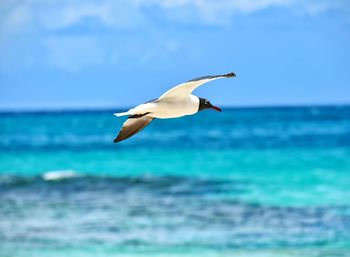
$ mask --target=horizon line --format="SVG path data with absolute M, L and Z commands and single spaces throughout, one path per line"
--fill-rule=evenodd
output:
M 66 112 L 92 112 L 96 111 L 100 112 L 105 111 L 128 109 L 132 108 L 132 106 L 75 106 L 77 107 L 71 106 L 65 107 L 55 107 L 51 108 L 43 107 L 24 107 L 14 108 L 0 107 L 0 114 L 9 113 L 33 113 Z M 327 107 L 350 107 L 350 102 L 345 102 L 343 103 L 309 103 L 301 104 L 303 103 L 297 104 L 259 104 L 253 105 L 255 104 L 249 105 L 251 104 L 243 105 L 221 105 L 223 109 L 247 109 L 280 108 L 310 108 L 314 107 L 318 108 Z

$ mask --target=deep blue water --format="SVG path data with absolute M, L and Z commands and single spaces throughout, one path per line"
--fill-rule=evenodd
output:
M 327 107 L 244 108 L 225 109 L 222 113 L 205 111 L 197 115 L 179 119 L 154 121 L 144 131 L 124 142 L 113 144 L 113 140 L 124 120 L 115 118 L 112 113 L 118 110 L 102 111 L 15 113 L 1 113 L 0 119 L 0 256 L 207 256 L 350 256 L 350 106 L 331 106 Z

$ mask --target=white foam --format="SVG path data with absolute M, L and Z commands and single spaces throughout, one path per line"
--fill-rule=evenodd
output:
M 50 171 L 43 174 L 42 177 L 44 180 L 49 181 L 59 180 L 71 178 L 79 176 L 78 175 L 77 173 L 71 170 L 58 170 L 56 171 Z

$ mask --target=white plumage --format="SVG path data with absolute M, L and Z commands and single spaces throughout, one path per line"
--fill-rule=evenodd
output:
M 140 115 L 144 113 L 149 113 L 147 115 L 153 118 L 161 118 L 159 119 L 174 118 L 194 114 L 198 111 L 199 103 L 199 97 L 192 95 L 188 95 L 183 97 L 173 98 L 158 100 L 156 102 L 141 104 L 133 108 L 126 112 L 118 113 L 113 114 L 118 117 L 123 116 L 135 115 L 139 114 Z

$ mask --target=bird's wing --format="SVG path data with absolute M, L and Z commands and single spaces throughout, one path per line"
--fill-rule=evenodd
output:
M 191 94 L 193 90 L 194 90 L 198 87 L 210 81 L 220 78 L 224 78 L 235 77 L 235 73 L 232 72 L 227 74 L 221 75 L 206 76 L 194 79 L 178 85 L 172 88 L 159 97 L 159 101 L 161 99 L 177 97 Z
M 139 132 L 149 124 L 154 118 L 147 116 L 142 116 L 144 117 L 136 118 L 130 118 L 125 121 L 120 131 L 119 132 L 118 136 L 114 139 L 114 143 L 116 143 L 126 139 L 134 135 Z

